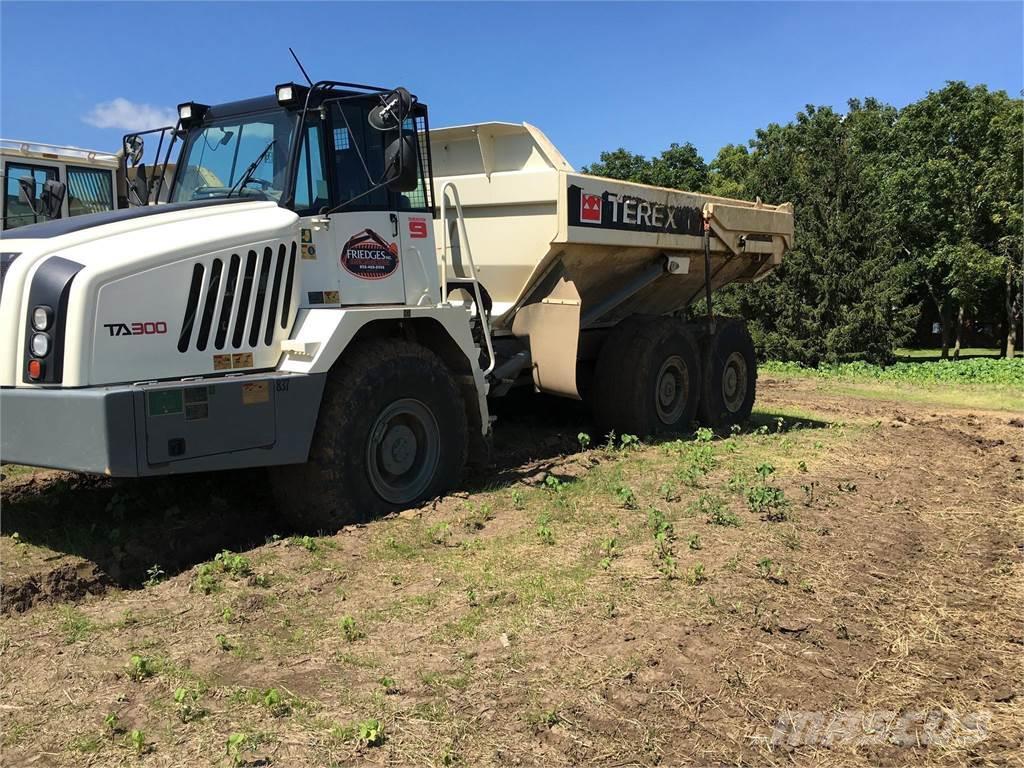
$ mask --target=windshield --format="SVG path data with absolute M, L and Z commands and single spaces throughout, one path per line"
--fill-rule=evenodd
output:
M 276 201 L 281 199 L 287 176 L 287 165 L 297 116 L 281 109 L 268 112 L 210 120 L 190 130 L 185 147 L 179 160 L 172 201 L 177 202 L 228 196 L 255 196 Z M 255 168 L 246 176 L 251 164 L 258 160 Z

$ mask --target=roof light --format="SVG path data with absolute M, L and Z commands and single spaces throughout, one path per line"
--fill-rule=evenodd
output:
M 275 86 L 276 97 L 279 105 L 288 108 L 296 108 L 305 104 L 306 98 L 309 88 L 300 84 L 290 83 L 282 83 Z
M 202 120 L 209 107 L 205 105 L 194 102 L 189 102 L 178 105 L 178 117 L 183 126 L 187 127 Z

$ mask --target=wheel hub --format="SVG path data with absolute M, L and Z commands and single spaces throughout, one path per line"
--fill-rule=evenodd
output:
M 667 425 L 675 425 L 681 417 L 685 409 L 689 391 L 689 382 L 687 368 L 681 357 L 674 355 L 663 362 L 656 378 L 656 398 L 655 402 L 657 415 L 660 421 Z
M 394 504 L 410 504 L 426 491 L 433 479 L 440 458 L 440 434 L 434 414 L 419 400 L 405 398 L 394 402 L 381 412 L 370 431 L 366 454 L 366 464 L 370 482 L 374 490 L 385 500 Z
M 748 371 L 746 361 L 740 352 L 733 352 L 726 360 L 722 376 L 722 391 L 723 401 L 729 412 L 734 413 L 740 410 L 746 397 Z

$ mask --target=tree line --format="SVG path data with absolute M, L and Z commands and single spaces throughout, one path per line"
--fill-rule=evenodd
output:
M 943 357 L 958 356 L 966 320 L 991 319 L 998 323 L 1004 353 L 1013 354 L 1015 329 L 1019 328 L 1024 302 L 1021 289 L 1024 188 L 1024 101 L 984 87 L 953 81 L 900 110 L 872 98 L 850 100 L 845 115 L 827 106 L 808 106 L 789 123 L 760 128 L 746 146 L 726 144 L 708 164 L 691 143 L 675 144 L 651 159 L 622 149 L 601 153 L 600 160 L 582 169 L 585 173 L 729 197 L 795 203 L 796 243 L 779 268 L 760 283 L 730 285 L 715 295 L 722 312 L 745 317 L 763 356 L 813 365 L 862 359 L 878 363 L 892 362 L 896 348 L 911 339 L 924 312 L 939 319 Z

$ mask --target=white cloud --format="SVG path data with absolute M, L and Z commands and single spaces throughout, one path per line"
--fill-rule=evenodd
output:
M 109 101 L 99 103 L 89 112 L 81 117 L 82 121 L 97 128 L 114 128 L 128 131 L 152 129 L 175 124 L 177 120 L 177 112 L 173 109 L 132 102 L 121 97 Z

